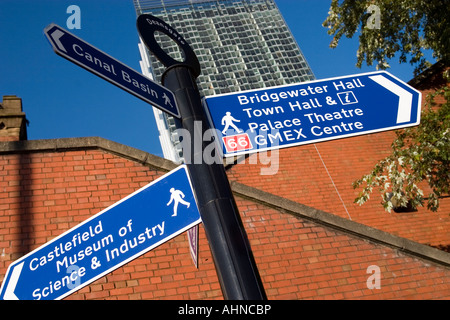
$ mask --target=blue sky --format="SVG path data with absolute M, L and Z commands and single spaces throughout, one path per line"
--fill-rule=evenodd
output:
M 134 69 L 140 71 L 139 65 L 138 36 L 136 25 L 136 17 L 132 0 L 0 0 L 0 97 L 4 95 L 17 95 L 23 99 L 23 107 L 29 121 L 28 136 L 29 140 L 77 137 L 98 136 L 124 144 L 161 156 L 162 154 L 152 110 L 148 104 L 103 80 L 55 54 L 42 32 L 49 23 L 55 23 L 66 29 L 66 22 L 70 15 L 66 11 L 69 5 L 78 5 L 81 10 L 81 29 L 68 30 L 77 36 Z M 331 0 L 275 0 L 314 73 L 317 79 L 321 79 L 365 72 L 375 71 L 375 66 L 358 69 L 355 65 L 358 42 L 357 35 L 352 39 L 343 39 L 337 49 L 329 49 L 331 38 L 321 24 L 325 20 Z M 394 58 L 388 71 L 404 81 L 409 81 L 413 76 L 413 67 L 408 64 L 399 65 Z

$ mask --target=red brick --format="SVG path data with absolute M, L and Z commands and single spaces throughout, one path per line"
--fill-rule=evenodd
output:
M 404 255 L 399 255 L 395 250 L 337 231 L 242 198 L 236 198 L 269 299 L 391 299 L 450 299 L 450 272 L 447 268 Z M 99 150 L 86 151 L 48 152 L 37 153 L 27 158 L 0 154 L 0 252 L 5 247 L 5 253 L 0 258 L 0 279 L 2 279 L 10 262 L 58 235 L 165 173 Z M 185 235 L 177 237 L 98 280 L 68 298 L 89 299 L 222 299 L 220 287 L 203 227 L 200 226 L 199 269 L 193 267 Z M 230 179 L 309 205 L 347 217 L 313 145 L 280 151 L 280 168 L 279 175 L 262 178 L 259 174 L 260 165 L 239 165 L 229 171 Z M 382 149 L 392 137 L 390 133 L 317 145 L 353 218 L 359 222 L 371 222 L 374 227 L 381 226 L 404 235 L 410 226 L 409 216 L 382 213 L 374 204 L 361 208 L 351 205 L 355 191 L 346 185 L 371 166 L 365 165 L 383 154 Z M 370 290 L 366 288 L 367 268 L 371 263 L 381 266 L 381 290 Z M 441 228 L 436 236 L 422 230 L 421 237 L 426 235 L 436 243 L 446 229 L 448 218 L 439 213 L 427 216 L 430 223 L 442 218 Z M 355 150 L 368 147 L 375 153 L 363 155 Z M 340 152 L 351 152 L 351 156 L 343 161 Z M 420 221 L 418 214 L 411 217 L 412 221 Z

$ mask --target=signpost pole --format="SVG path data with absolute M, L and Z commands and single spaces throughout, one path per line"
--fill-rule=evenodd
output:
M 205 163 L 202 158 L 206 145 L 202 138 L 204 133 L 209 127 L 202 105 L 200 94 L 195 81 L 200 72 L 200 67 L 197 59 L 192 50 L 176 31 L 162 21 L 150 15 L 141 15 L 138 19 L 137 25 L 142 38 L 148 47 L 167 68 L 162 77 L 162 84 L 174 93 L 182 117 L 178 122 L 179 127 L 187 130 L 191 136 L 190 150 L 184 150 L 184 159 L 191 159 L 186 163 L 192 182 L 193 188 L 195 192 L 200 213 L 212 254 L 222 291 L 225 299 L 234 300 L 265 300 L 266 296 L 247 236 L 240 217 L 223 164 L 215 161 L 212 165 Z M 173 39 L 183 50 L 186 58 L 184 62 L 179 62 L 170 58 L 159 46 L 155 40 L 153 35 L 155 31 L 163 32 Z M 195 146 L 195 137 L 200 137 L 202 144 L 201 150 Z
M 199 164 L 192 163 L 187 165 L 198 202 L 199 209 L 216 267 L 219 279 L 225 299 L 238 300 L 258 300 L 265 299 L 265 293 L 237 207 L 232 194 L 228 179 L 225 172 L 223 164 L 207 164 L 203 162 Z M 201 100 L 192 71 L 187 66 L 179 66 L 168 69 L 164 74 L 162 83 L 174 93 L 179 105 L 181 116 L 181 126 L 190 133 L 191 137 L 198 136 L 203 137 L 203 133 L 209 128 L 202 110 Z M 194 139 L 191 139 L 191 162 L 201 157 L 206 144 L 202 141 L 202 147 L 196 155 L 194 145 Z M 194 131 L 201 127 L 201 132 Z

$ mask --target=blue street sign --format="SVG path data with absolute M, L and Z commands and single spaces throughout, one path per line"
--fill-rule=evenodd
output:
M 169 240 L 201 222 L 199 213 L 186 166 L 181 166 L 147 185 L 130 195 L 44 245 L 21 258 L 10 265 L 0 290 L 0 299 L 41 300 L 50 300 L 61 299 Z
M 80 66 L 126 91 L 161 110 L 166 112 L 180 119 L 178 107 L 174 96 L 172 92 L 166 88 L 151 80 L 122 63 L 77 37 L 66 30 L 55 24 L 51 24 L 45 28 L 44 32 L 55 52 L 66 59 Z
M 223 156 L 233 156 L 306 144 L 414 126 L 420 124 L 421 93 L 387 72 L 381 71 L 289 85 L 207 97 L 204 100 L 211 126 L 216 129 L 216 139 L 221 145 L 219 149 L 223 151 Z

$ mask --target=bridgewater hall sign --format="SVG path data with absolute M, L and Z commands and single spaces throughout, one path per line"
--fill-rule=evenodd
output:
M 378 72 L 354 75 L 284 86 L 206 97 L 204 101 L 210 123 L 216 130 L 217 139 L 224 156 L 233 156 L 306 144 L 419 125 L 420 119 L 421 93 L 390 74 L 383 71 Z

